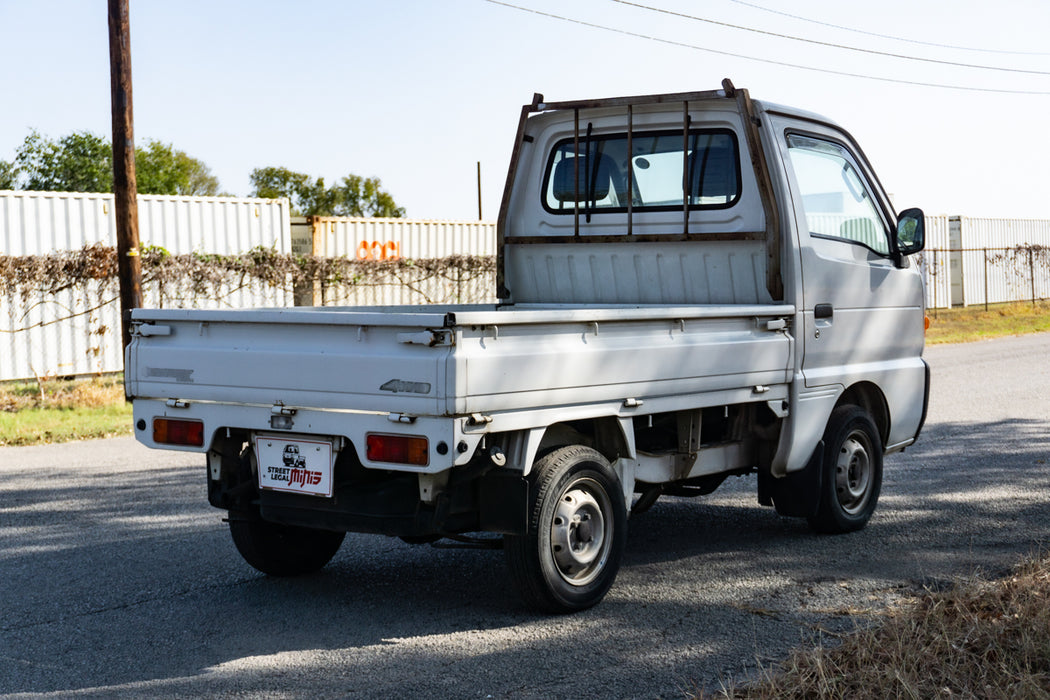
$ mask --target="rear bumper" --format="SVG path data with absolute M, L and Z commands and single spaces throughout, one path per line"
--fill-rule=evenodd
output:
M 452 417 L 412 417 L 406 422 L 395 420 L 388 414 L 358 411 L 297 408 L 287 408 L 287 431 L 289 435 L 306 436 L 344 437 L 366 469 L 434 474 L 468 463 L 484 434 L 463 432 L 465 420 Z M 273 424 L 273 407 L 261 405 L 184 401 L 173 405 L 165 400 L 138 398 L 133 403 L 135 438 L 148 447 L 184 451 L 207 452 L 216 440 L 227 434 L 229 430 L 256 433 L 280 434 Z M 429 445 L 429 462 L 425 465 L 396 464 L 369 461 L 364 449 L 367 434 L 386 434 L 425 437 Z M 159 417 L 194 420 L 203 422 L 204 443 L 201 447 L 161 444 L 154 440 L 153 421 Z

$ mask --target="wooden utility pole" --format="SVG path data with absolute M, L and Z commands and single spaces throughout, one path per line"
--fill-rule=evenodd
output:
M 477 163 L 477 178 L 478 200 L 478 220 L 481 221 L 483 217 L 482 216 L 482 197 L 481 174 L 481 163 L 479 160 Z
M 130 341 L 130 309 L 141 307 L 141 265 L 139 253 L 137 194 L 133 124 L 130 31 L 128 0 L 108 0 L 108 13 L 111 77 L 112 132 L 115 206 L 119 285 L 122 321 L 122 347 L 126 348 Z

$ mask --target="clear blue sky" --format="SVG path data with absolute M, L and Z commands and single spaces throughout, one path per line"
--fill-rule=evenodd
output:
M 136 142 L 154 138 L 172 144 L 208 164 L 227 192 L 247 196 L 251 168 L 277 164 L 332 181 L 347 173 L 378 177 L 413 218 L 476 219 L 476 162 L 482 162 L 484 215 L 495 218 L 519 109 L 537 91 L 554 100 L 717 88 L 725 76 L 759 99 L 806 108 L 837 120 L 859 138 L 899 208 L 919 205 L 932 214 L 1050 219 L 1050 42 L 1050 4 L 1044 0 L 957 1 L 911 0 L 847 3 L 830 0 L 639 0 L 638 4 L 763 31 L 936 61 L 1002 67 L 996 71 L 863 53 L 751 32 L 607 0 L 507 0 L 512 4 L 607 28 L 588 26 L 478 0 L 235 2 L 227 0 L 131 1 L 131 20 Z M 0 159 L 9 160 L 32 127 L 55 139 L 77 129 L 110 136 L 109 69 L 106 9 L 104 0 L 0 0 Z M 962 86 L 972 90 L 925 87 L 776 65 L 753 58 L 901 81 Z M 973 88 L 1041 93 L 1028 95 L 978 91 Z

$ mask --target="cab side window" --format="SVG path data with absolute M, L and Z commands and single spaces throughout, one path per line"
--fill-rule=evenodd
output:
M 870 191 L 852 155 L 842 146 L 834 142 L 794 134 L 787 137 L 791 163 L 802 199 L 802 204 L 810 233 L 816 236 L 845 240 L 862 245 L 881 255 L 888 255 L 890 250 L 887 228 L 871 196 Z

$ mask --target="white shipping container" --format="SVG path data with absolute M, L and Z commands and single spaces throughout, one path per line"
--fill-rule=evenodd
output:
M 120 310 L 116 283 L 100 290 L 96 281 L 85 286 L 64 290 L 54 295 L 32 294 L 27 297 L 0 298 L 0 380 L 120 371 L 123 367 L 120 344 Z M 291 249 L 288 200 L 138 195 L 140 246 L 161 246 L 172 254 L 198 253 L 237 254 L 260 246 L 288 253 Z M 0 254 L 10 256 L 42 255 L 58 251 L 74 251 L 93 244 L 117 245 L 112 194 L 5 191 L 0 192 Z M 216 295 L 192 295 L 188 289 L 167 290 L 164 296 L 148 286 L 143 287 L 143 304 L 151 306 L 192 306 L 203 308 L 292 305 L 292 292 L 253 282 L 222 287 Z
M 438 259 L 453 256 L 496 256 L 496 222 L 333 217 L 299 217 L 292 220 L 293 251 L 297 253 L 365 261 Z M 386 305 L 440 303 L 473 303 L 496 301 L 494 273 L 481 278 L 469 277 L 413 274 L 410 279 L 390 278 L 384 281 L 334 287 L 316 287 L 312 294 L 308 289 L 298 296 L 298 303 L 308 305 Z
M 83 193 L 23 192 L 0 191 L 0 254 L 12 256 L 37 255 L 60 250 L 73 250 L 97 243 L 115 244 L 115 225 L 113 217 L 113 196 L 109 194 Z
M 383 260 L 400 258 L 413 260 L 440 258 L 457 255 L 491 256 L 496 254 L 496 226 L 494 222 L 476 222 L 365 218 L 312 217 L 307 221 L 315 229 L 313 254 L 325 257 L 344 257 L 361 260 Z
M 291 252 L 289 204 L 286 200 L 274 200 L 207 197 L 179 197 L 148 195 L 139 195 L 138 200 L 141 244 L 164 247 L 172 254 L 199 252 L 223 254 L 234 254 L 246 252 L 256 247 L 272 248 L 281 254 Z
M 950 247 L 950 216 L 925 216 L 925 249 L 917 259 L 923 272 L 926 289 L 926 304 L 928 308 L 947 308 L 951 306 L 951 282 L 949 258 L 947 251 Z
M 958 222 L 959 235 L 952 247 L 958 249 L 959 263 L 958 288 L 953 300 L 957 305 L 968 305 L 1047 298 L 1050 294 L 1050 266 L 1027 250 L 1031 246 L 1050 248 L 1050 221 L 959 217 L 953 217 L 953 222 Z

